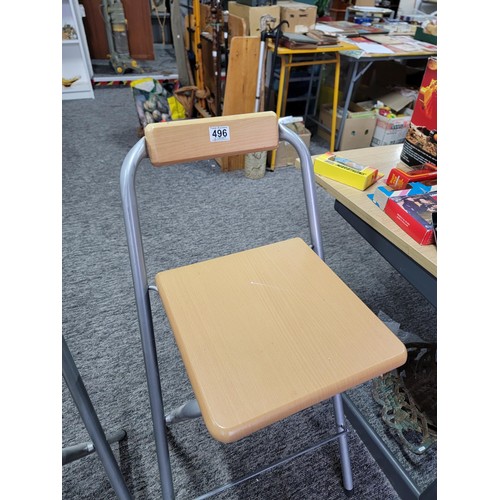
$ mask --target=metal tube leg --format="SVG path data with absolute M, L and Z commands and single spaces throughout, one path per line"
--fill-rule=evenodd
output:
M 350 463 L 349 450 L 346 432 L 339 437 L 340 456 L 343 482 L 344 488 L 348 494 L 352 494 L 353 490 L 353 482 L 351 465 Z M 334 398 L 334 407 L 337 430 L 339 432 L 346 429 L 345 415 L 344 415 L 342 398 L 341 394 L 337 394 Z
M 137 168 L 141 160 L 147 156 L 146 150 L 145 139 L 141 138 L 128 153 L 123 163 L 120 176 L 120 183 L 125 226 L 133 280 L 145 367 L 151 410 L 163 499 L 169 500 L 174 498 L 174 492 L 167 438 L 165 419 L 160 379 L 154 335 L 148 283 L 142 241 L 135 188 L 135 177 Z
M 79 444 L 63 448 L 62 453 L 62 466 L 72 462 L 89 455 L 96 451 L 93 442 L 85 442 Z M 107 443 L 111 444 L 123 440 L 127 435 L 124 430 L 120 430 L 106 436 Z
M 340 144 L 347 116 L 348 109 L 351 99 L 355 83 L 354 76 L 358 66 L 358 62 L 349 62 L 348 72 L 346 85 L 346 89 L 342 114 L 338 129 L 338 133 L 335 139 L 335 149 L 337 152 L 340 148 Z M 332 129 L 332 135 L 334 132 Z
M 73 358 L 63 336 L 62 341 L 62 366 L 63 376 L 74 401 L 104 467 L 113 488 L 120 499 L 132 499 L 111 449 L 87 392 L 79 372 L 74 362 Z
M 168 424 L 173 424 L 187 420 L 201 417 L 201 412 L 197 400 L 190 400 L 174 410 L 165 417 L 165 422 Z

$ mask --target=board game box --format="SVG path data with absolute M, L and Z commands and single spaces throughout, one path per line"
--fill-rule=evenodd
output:
M 430 193 L 392 197 L 387 200 L 384 211 L 402 229 L 421 245 L 428 245 L 435 242 L 434 233 L 434 228 L 432 218 L 432 213 L 437 212 L 437 190 Z
M 401 156 L 401 161 L 409 166 L 420 165 L 428 163 L 437 165 L 437 57 L 431 57 L 428 61 L 418 96 L 414 104 L 414 110 L 406 136 L 403 145 Z

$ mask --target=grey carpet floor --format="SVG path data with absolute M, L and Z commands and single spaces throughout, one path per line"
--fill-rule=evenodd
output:
M 161 495 L 146 385 L 124 229 L 119 188 L 119 176 L 122 159 L 137 140 L 138 121 L 130 88 L 96 89 L 94 100 L 63 101 L 62 174 L 63 227 L 62 240 L 62 300 L 63 332 L 105 431 L 125 428 L 128 440 L 112 446 L 129 488 L 136 499 L 158 499 Z M 245 178 L 242 171 L 223 173 L 214 161 L 174 166 L 158 171 L 144 161 L 136 177 L 148 274 L 152 282 L 156 271 L 298 235 L 309 241 L 299 172 L 294 167 L 280 168 L 256 181 Z M 328 400 L 235 444 L 223 445 L 210 438 L 200 419 L 174 426 L 169 433 L 176 494 L 181 499 L 190 498 L 324 437 L 333 424 L 333 405 Z M 317 188 L 327 263 L 375 313 L 384 312 L 404 329 L 426 340 L 436 339 L 436 311 L 384 259 L 335 212 L 332 198 Z M 344 499 L 336 443 L 332 444 L 217 497 L 228 499 Z M 158 298 L 153 296 L 152 303 L 166 409 L 175 407 L 191 397 L 192 392 Z M 98 457 L 94 454 L 62 468 L 62 490 L 64 499 L 111 499 L 115 497 Z M 349 433 L 357 499 L 391 500 L 399 497 L 354 430 Z M 88 435 L 63 381 L 62 386 L 62 447 L 89 440 Z M 424 483 L 434 478 L 435 466 L 432 455 L 416 465 L 416 473 Z M 323 152 L 327 146 L 313 137 L 311 153 Z M 374 403 L 364 398 L 368 408 Z

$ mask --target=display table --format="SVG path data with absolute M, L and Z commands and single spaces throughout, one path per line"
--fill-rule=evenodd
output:
M 367 196 L 379 186 L 384 184 L 383 178 L 363 192 L 357 189 L 316 174 L 316 182 L 335 198 L 335 209 L 394 267 L 427 298 L 432 305 L 436 308 L 437 282 L 437 247 L 433 245 L 420 245 L 402 230 L 377 206 Z M 361 411 L 353 398 L 354 394 L 348 393 L 343 396 L 346 415 L 349 421 L 381 467 L 402 499 L 417 499 L 422 500 L 436 497 L 437 481 L 432 475 L 436 473 L 432 466 L 435 456 L 430 457 L 429 468 L 433 471 L 428 477 L 430 482 L 424 487 L 417 483 L 414 474 L 410 473 L 409 465 L 397 457 L 373 425 L 369 421 L 369 416 Z M 358 163 L 376 168 L 386 175 L 399 161 L 402 148 L 402 144 L 342 151 L 341 155 Z M 367 389 L 363 386 L 358 389 L 358 395 L 356 399 L 370 397 Z
M 389 54 L 371 54 L 365 53 L 360 56 L 360 51 L 348 51 L 341 53 L 342 64 L 346 66 L 347 70 L 346 80 L 343 91 L 345 98 L 342 115 L 339 124 L 339 129 L 335 139 L 335 149 L 339 149 L 341 139 L 347 117 L 348 109 L 354 94 L 354 91 L 361 78 L 374 62 L 385 61 L 393 61 L 402 62 L 414 59 L 427 60 L 428 58 L 437 56 L 437 51 L 426 50 Z
M 383 178 L 363 192 L 359 190 L 316 174 L 316 182 L 335 198 L 335 208 L 376 250 L 429 300 L 432 305 L 436 306 L 437 284 L 437 249 L 435 245 L 420 245 L 406 233 L 379 208 L 369 199 L 367 195 L 374 192 L 377 186 L 384 185 Z M 376 168 L 386 175 L 398 162 L 401 154 L 402 144 L 342 151 L 341 155 L 358 163 Z

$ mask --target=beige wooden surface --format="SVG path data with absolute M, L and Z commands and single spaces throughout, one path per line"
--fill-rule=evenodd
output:
M 223 116 L 253 112 L 255 107 L 260 41 L 260 37 L 235 37 L 229 55 L 229 61 L 226 79 L 223 112 Z
M 260 39 L 259 37 L 234 37 L 229 55 L 229 62 L 227 71 L 223 105 L 223 116 L 253 112 L 255 107 Z M 222 158 L 217 160 L 220 165 L 222 171 L 230 171 L 244 168 L 245 158 L 244 154 Z
M 160 166 L 204 159 L 210 159 L 229 155 L 276 149 L 278 145 L 278 126 L 277 117 L 274 112 L 267 111 L 258 113 L 175 121 L 149 124 L 144 129 L 149 158 L 154 166 Z M 229 127 L 229 141 L 211 142 L 210 127 L 222 127 Z
M 286 241 L 188 266 L 158 273 L 156 283 L 206 425 L 213 437 L 224 442 L 232 442 L 287 416 L 397 367 L 405 362 L 407 354 L 403 344 L 300 238 Z
M 396 166 L 400 159 L 402 144 L 342 151 L 335 153 L 358 163 L 376 168 L 386 175 L 376 183 L 364 191 L 359 190 L 319 175 L 315 175 L 317 183 L 335 198 L 362 219 L 433 275 L 437 277 L 437 249 L 435 245 L 420 245 L 406 233 L 366 196 L 373 193 L 378 186 L 385 185 L 384 181 L 391 168 Z

